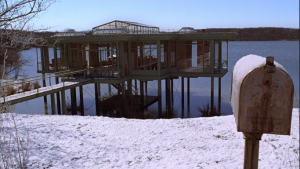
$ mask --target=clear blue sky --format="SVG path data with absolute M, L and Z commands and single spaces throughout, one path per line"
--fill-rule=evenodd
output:
M 90 30 L 94 27 L 114 20 L 120 20 L 136 22 L 159 27 L 162 29 L 179 29 L 182 27 L 194 27 L 195 29 L 210 28 L 234 28 L 257 27 L 276 27 L 299 28 L 299 0 L 61 0 L 54 4 L 45 12 L 36 19 L 34 25 L 38 28 L 42 26 L 47 27 L 52 27 L 49 31 L 62 31 L 67 28 L 72 28 L 77 31 Z

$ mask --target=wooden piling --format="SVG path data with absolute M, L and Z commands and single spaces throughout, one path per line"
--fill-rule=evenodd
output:
M 161 80 L 158 80 L 158 113 L 160 115 L 158 115 L 160 119 L 162 116 L 162 104 L 161 89 Z
M 80 108 L 81 116 L 84 116 L 84 108 L 83 95 L 83 86 L 81 85 L 79 86 L 80 98 Z
M 173 110 L 174 102 L 174 98 L 173 95 L 174 97 L 173 88 L 173 80 L 171 77 L 171 98 L 172 110 Z
M 61 92 L 61 97 L 62 107 L 62 111 L 63 115 L 66 115 L 66 101 L 65 96 L 65 92 L 64 88 Z
M 55 97 L 54 93 L 52 93 L 50 94 L 51 98 L 51 107 L 52 115 L 56 115 L 55 101 Z
M 96 115 L 99 116 L 100 116 L 99 105 L 98 91 L 98 87 L 97 83 L 94 83 L 94 87 L 95 99 Z
M 48 109 L 47 100 L 47 96 L 48 95 L 44 96 L 44 100 L 45 114 L 48 115 Z M 42 73 L 42 77 L 43 81 L 42 79 L 43 83 L 43 87 L 46 87 L 46 84 L 45 73 Z
M 126 101 L 125 87 L 125 83 L 123 80 L 122 85 L 122 103 L 123 101 L 122 108 L 122 112 L 121 116 L 124 117 L 125 117 L 126 113 L 126 103 L 125 105 Z
M 141 101 L 140 106 L 140 111 L 143 115 L 144 109 L 144 85 L 142 80 L 138 80 L 140 81 L 140 103 Z
M 187 81 L 187 114 L 189 118 L 190 112 L 190 79 L 188 76 Z
M 182 118 L 184 118 L 184 78 L 182 75 L 181 82 L 181 97 L 182 101 L 181 99 L 182 105 L 181 104 L 182 111 Z
M 211 77 L 211 111 L 213 109 L 214 105 L 214 77 Z
M 58 116 L 59 115 L 61 115 L 61 111 L 60 98 L 60 94 L 58 91 L 56 94 L 57 109 Z M 55 79 L 57 85 L 58 83 L 59 85 L 59 80 L 57 76 Z
M 219 77 L 218 80 L 218 113 L 220 116 L 221 112 L 221 77 Z
M 70 89 L 71 97 L 71 111 L 72 115 L 77 115 L 77 109 L 76 94 L 76 88 L 74 87 Z
M 111 84 L 108 84 L 109 96 L 110 98 L 111 96 Z

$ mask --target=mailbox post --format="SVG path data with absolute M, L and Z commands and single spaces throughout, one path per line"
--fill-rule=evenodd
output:
M 245 141 L 244 164 L 244 169 L 258 169 L 259 141 L 264 133 L 283 135 L 290 135 L 293 103 L 294 86 L 290 77 L 279 63 L 274 62 L 274 57 L 269 57 L 265 58 L 255 55 L 247 55 L 239 60 L 234 67 L 232 75 L 231 98 L 231 104 L 237 126 L 237 132 L 243 132 Z

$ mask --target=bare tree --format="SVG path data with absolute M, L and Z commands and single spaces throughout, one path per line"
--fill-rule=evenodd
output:
M 5 94 L 7 87 L 3 85 L 4 78 L 7 74 L 16 70 L 22 65 L 26 63 L 26 61 L 21 60 L 17 51 L 27 49 L 30 47 L 42 45 L 47 45 L 45 40 L 42 38 L 33 36 L 35 31 L 30 23 L 30 21 L 40 13 L 44 11 L 57 0 L 0 0 L 0 74 L 1 78 L 0 85 L 0 97 Z M 11 106 L 9 102 L 2 104 L 0 102 L 0 168 L 26 168 L 26 165 L 28 157 L 29 140 L 28 136 L 21 135 L 19 134 L 20 128 L 18 128 L 14 114 L 11 113 Z
M 5 76 L 6 75 L 18 69 L 23 65 L 27 63 L 26 61 L 20 59 L 16 52 L 12 51 L 28 49 L 30 47 L 40 45 L 44 45 L 47 43 L 43 38 L 34 36 L 34 32 L 38 30 L 34 29 L 30 22 L 39 14 L 44 11 L 52 4 L 57 0 L 0 0 L 0 61 L 1 66 L 0 71 L 1 73 L 5 72 Z M 6 68 L 11 68 L 6 72 L 3 68 L 3 58 L 7 58 L 9 57 L 14 57 L 9 60 L 13 60 L 16 62 L 13 64 L 9 61 L 6 62 Z

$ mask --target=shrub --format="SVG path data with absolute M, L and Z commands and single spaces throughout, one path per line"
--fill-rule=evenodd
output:
M 17 90 L 12 86 L 7 86 L 7 90 L 6 94 L 7 96 L 12 95 L 17 93 Z
M 34 84 L 33 82 L 33 88 L 36 89 L 37 89 L 41 87 L 38 82 L 37 80 Z
M 29 83 L 25 83 L 24 86 L 24 92 L 27 91 L 31 91 L 31 84 Z
M 197 108 L 198 110 L 202 115 L 202 117 L 210 117 L 215 116 L 219 116 L 223 113 L 219 113 L 219 111 L 214 105 L 212 109 L 209 104 L 208 102 L 207 104 L 202 106 L 204 107 L 202 108 L 198 106 Z

